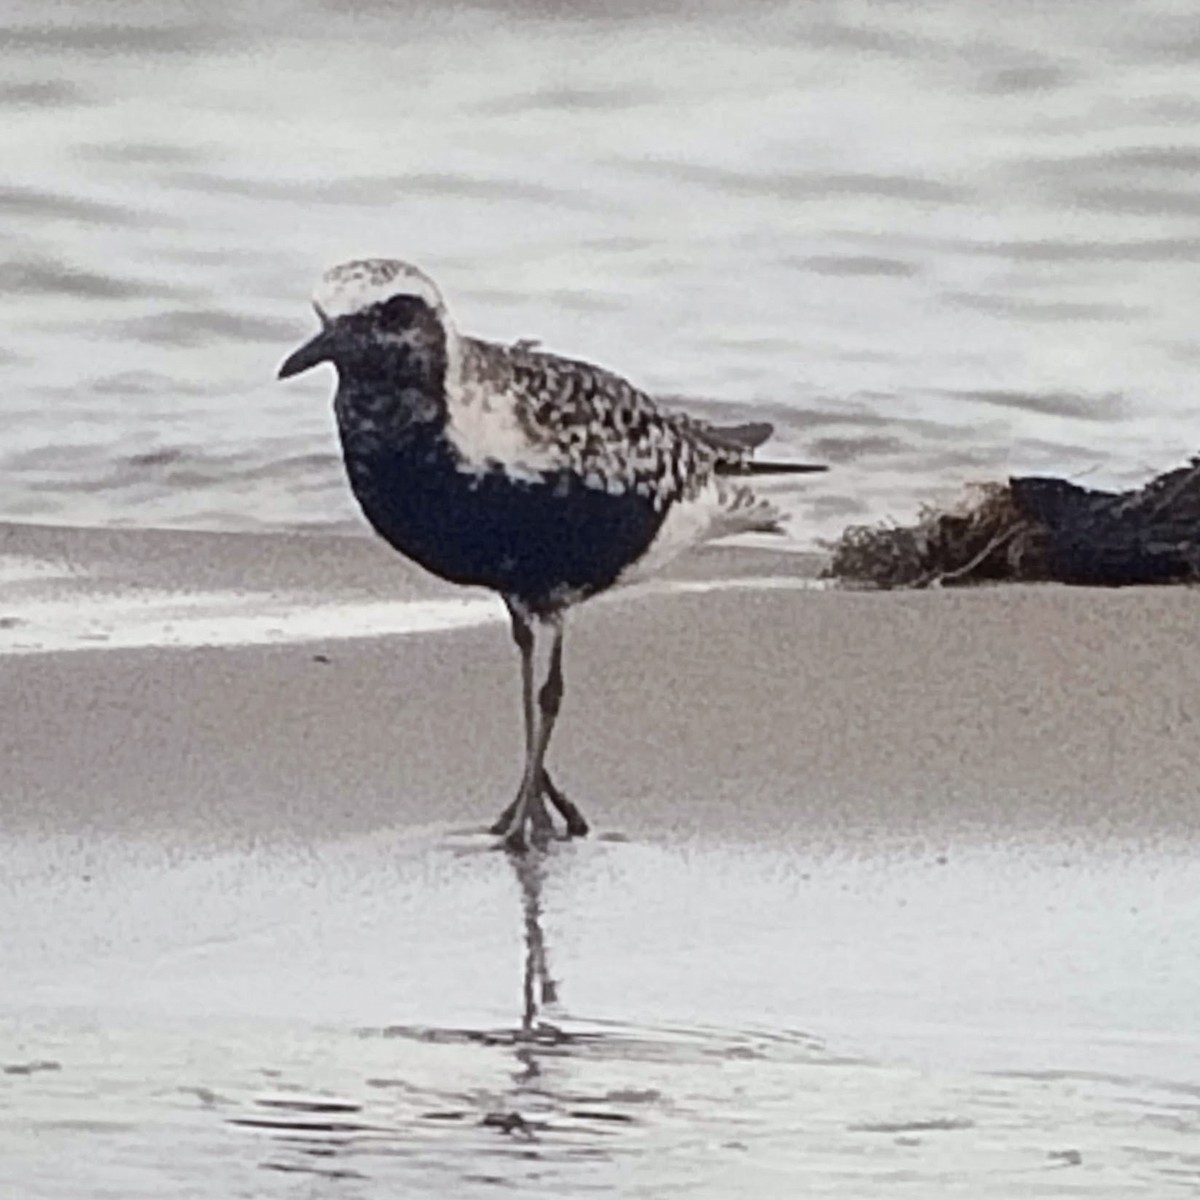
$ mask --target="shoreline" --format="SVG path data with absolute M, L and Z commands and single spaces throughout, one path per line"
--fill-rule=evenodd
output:
M 1200 635 L 1193 595 L 1182 589 L 1083 590 L 1051 585 L 919 592 L 861 593 L 813 587 L 814 562 L 720 548 L 685 562 L 672 580 L 584 604 L 568 620 L 566 704 L 552 753 L 556 774 L 600 831 L 652 836 L 704 833 L 805 845 L 941 844 L 965 840 L 1199 841 L 1200 825 L 1191 782 L 1200 675 L 1192 650 Z M 184 623 L 189 602 L 214 626 L 250 615 L 281 632 L 276 645 L 224 636 L 183 642 L 0 656 L 8 800 L 0 833 L 43 828 L 142 831 L 214 843 L 349 835 L 399 825 L 483 826 L 505 805 L 519 767 L 518 673 L 499 605 L 428 580 L 367 539 L 90 531 L 4 527 L 0 561 L 57 562 L 63 570 L 0 586 L 0 620 L 19 607 L 59 612 L 103 599 L 145 614 L 150 597 L 170 596 L 176 609 L 154 620 Z M 438 613 L 439 636 L 408 636 L 351 616 Z M 204 609 L 212 598 L 237 600 L 234 617 Z M 467 614 L 455 629 L 442 628 L 453 611 Z M 313 618 L 297 632 L 295 613 Z
M 456 587 L 424 573 L 370 536 L 307 533 L 261 534 L 96 529 L 0 523 L 0 655 L 115 649 L 208 647 L 341 640 L 446 631 L 506 621 L 499 600 L 487 590 Z M 825 560 L 819 555 L 777 549 L 766 545 L 710 546 L 678 563 L 659 578 L 608 592 L 589 602 L 590 606 L 666 591 L 769 586 L 813 586 Z

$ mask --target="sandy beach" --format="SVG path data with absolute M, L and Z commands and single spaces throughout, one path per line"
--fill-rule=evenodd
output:
M 365 538 L 81 530 L 0 526 L 0 677 L 5 936 L 0 955 L 0 1192 L 16 1196 L 487 1195 L 504 1183 L 537 1194 L 841 1196 L 1175 1195 L 1200 1185 L 1200 1035 L 1196 1026 L 1198 612 L 1191 590 L 1089 591 L 1052 587 L 864 595 L 817 586 L 815 559 L 758 548 L 697 553 L 664 583 L 586 605 L 569 623 L 566 707 L 552 752 L 555 771 L 597 832 L 520 870 L 481 831 L 516 788 L 520 734 L 516 661 L 498 601 L 441 588 Z M 521 1043 L 523 966 L 531 930 L 543 937 L 560 1000 L 542 1015 L 560 1032 Z

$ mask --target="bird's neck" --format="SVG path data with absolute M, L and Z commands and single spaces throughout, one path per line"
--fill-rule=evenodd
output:
M 335 405 L 339 422 L 343 427 L 368 426 L 387 437 L 402 438 L 445 423 L 447 414 L 446 389 L 449 376 L 456 365 L 446 334 L 441 330 L 412 330 L 390 338 L 374 340 L 357 348 L 353 355 L 337 362 L 339 384 Z

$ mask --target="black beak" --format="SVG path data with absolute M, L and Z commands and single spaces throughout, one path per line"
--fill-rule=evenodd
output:
M 277 376 L 280 379 L 290 378 L 332 358 L 332 340 L 327 331 L 323 330 L 288 357 L 279 368 Z

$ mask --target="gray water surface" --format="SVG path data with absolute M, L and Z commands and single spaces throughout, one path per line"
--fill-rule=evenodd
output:
M 1200 1055 L 1190 963 L 1200 928 L 1190 862 L 1151 851 L 951 848 L 945 854 L 825 853 L 716 838 L 562 846 L 520 868 L 478 836 L 433 829 L 214 857 L 151 842 L 8 839 L 3 897 L 8 914 L 0 992 L 0 1191 L 32 1200 L 222 1198 L 542 1195 L 976 1198 L 1190 1196 L 1200 1184 Z M 540 1005 L 538 948 L 556 994 Z M 526 1022 L 526 982 L 539 1011 Z
M 1 15 L 0 181 L 0 517 L 88 523 L 358 527 L 336 460 L 324 379 L 278 386 L 273 368 L 312 324 L 306 300 L 317 273 L 349 255 L 398 255 L 418 261 L 440 281 L 463 330 L 504 340 L 525 337 L 617 369 L 653 392 L 758 407 L 780 425 L 781 451 L 820 457 L 838 469 L 790 496 L 798 541 L 838 532 L 850 520 L 911 516 L 920 501 L 954 495 L 963 481 L 1046 471 L 1101 484 L 1131 484 L 1192 451 L 1200 238 L 1200 13 L 1188 2 L 905 6 L 900 4 L 352 4 L 40 3 L 12 0 Z

